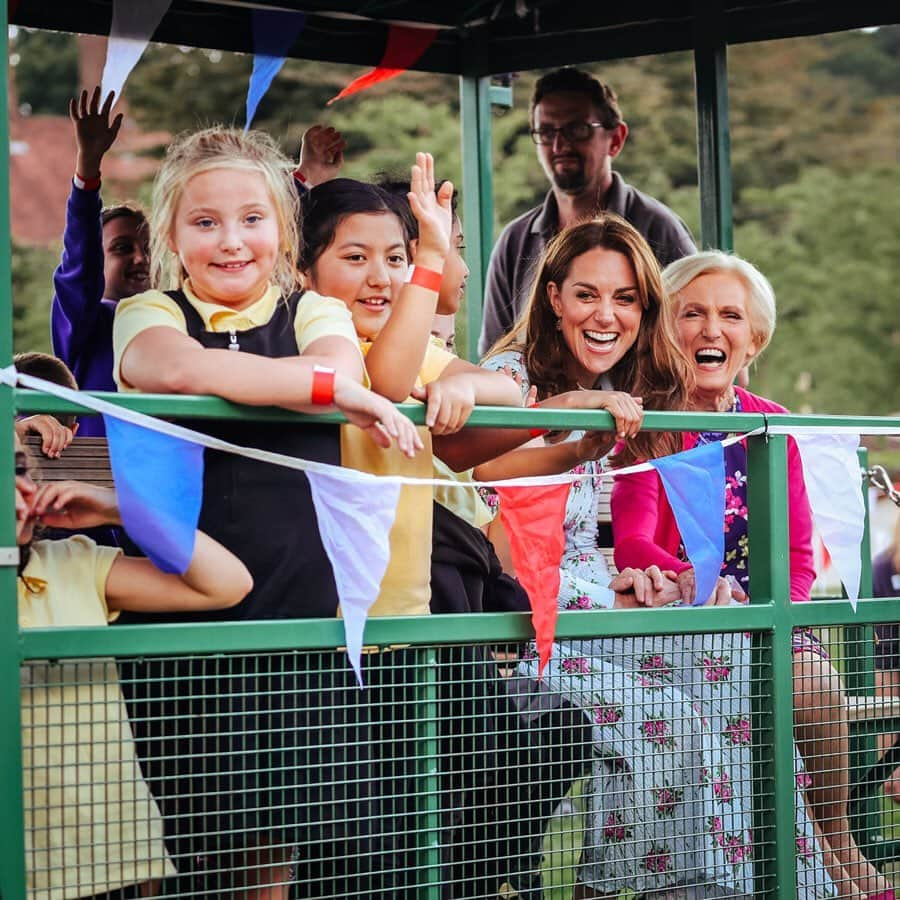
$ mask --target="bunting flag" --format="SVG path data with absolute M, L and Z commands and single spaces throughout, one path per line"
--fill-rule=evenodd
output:
M 331 105 L 338 100 L 364 90 L 403 73 L 417 62 L 433 42 L 437 34 L 437 28 L 413 28 L 390 25 L 386 47 L 380 65 L 368 73 L 355 79 L 337 95 L 328 101 L 327 105 Z
M 560 586 L 560 564 L 565 547 L 564 517 L 571 484 L 563 483 L 531 487 L 496 487 L 500 500 L 500 516 L 510 542 L 510 548 L 516 576 L 529 596 L 532 610 L 532 619 L 539 659 L 538 680 L 551 656 L 558 614 L 558 598 Z
M 146 47 L 171 4 L 171 0 L 142 0 L 138 2 L 131 0 L 113 0 L 112 19 L 102 80 L 101 98 L 105 98 L 111 91 L 119 97 L 129 75 L 141 57 Z
M 861 544 L 865 527 L 865 505 L 863 497 L 861 471 L 857 451 L 860 443 L 858 434 L 795 434 L 794 438 L 800 453 L 806 486 L 814 523 L 821 536 L 854 610 L 859 597 L 861 574 Z
M 183 575 L 189 566 L 194 553 L 195 535 L 202 502 L 203 474 L 203 446 L 104 414 L 110 460 L 122 521 L 126 532 L 161 571 Z
M 721 442 L 714 442 L 651 461 L 651 465 L 657 470 L 681 535 L 687 557 L 694 567 L 696 590 L 694 605 L 701 605 L 706 602 L 714 590 L 724 557 L 724 528 L 726 479 L 723 446 Z
M 368 612 L 377 597 L 390 557 L 389 535 L 394 522 L 401 484 L 371 476 L 363 491 L 357 477 L 346 478 L 318 473 L 308 473 L 321 539 L 332 566 L 343 618 L 348 658 L 362 688 L 361 657 L 365 624 Z
M 246 103 L 246 118 L 245 131 L 249 129 L 254 118 L 260 101 L 284 64 L 287 54 L 305 25 L 305 14 L 299 11 L 284 11 L 254 8 L 252 21 L 254 48 L 255 52 Z

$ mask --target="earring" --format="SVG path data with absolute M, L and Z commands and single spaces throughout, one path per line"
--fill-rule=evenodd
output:
M 562 321 L 560 316 L 557 316 L 556 321 L 556 329 L 557 331 L 561 331 L 561 321 Z

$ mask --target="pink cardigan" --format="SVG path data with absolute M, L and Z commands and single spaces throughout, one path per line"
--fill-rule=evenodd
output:
M 674 517 L 656 472 L 644 472 L 615 479 L 611 500 L 616 565 L 620 569 L 627 567 L 645 568 L 653 564 L 679 572 L 691 568 L 691 564 L 676 557 L 681 540 Z M 808 599 L 815 576 L 812 545 L 812 521 L 799 452 L 793 438 L 788 438 L 788 497 L 791 599 L 795 601 Z M 779 405 L 736 387 L 743 412 L 760 412 L 783 413 L 788 411 Z M 696 434 L 684 433 L 683 449 L 689 449 L 696 444 Z

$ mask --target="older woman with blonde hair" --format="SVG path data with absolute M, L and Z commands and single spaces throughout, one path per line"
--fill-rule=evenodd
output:
M 775 296 L 769 281 L 752 264 L 732 254 L 711 250 L 675 261 L 664 270 L 664 314 L 693 370 L 688 408 L 699 411 L 784 413 L 785 408 L 734 384 L 737 375 L 763 351 L 772 338 L 776 319 Z M 798 776 L 818 836 L 824 838 L 825 861 L 841 897 L 874 900 L 895 897 L 888 883 L 864 858 L 854 842 L 847 818 L 848 735 L 842 683 L 819 640 L 810 629 L 796 629 L 793 636 L 795 734 L 807 769 Z M 642 472 L 618 480 L 613 490 L 612 508 L 616 563 L 620 566 L 656 565 L 675 574 L 683 603 L 693 603 L 695 591 L 694 569 L 684 553 L 676 522 L 656 472 Z M 742 441 L 724 448 L 726 477 L 725 552 L 721 573 L 749 592 L 749 566 L 746 445 Z M 812 521 L 796 442 L 788 440 L 788 503 L 790 558 L 790 591 L 792 601 L 807 600 L 815 577 L 812 544 Z M 723 439 L 723 433 L 683 434 L 681 450 Z M 744 657 L 750 648 L 736 644 L 731 649 L 732 657 Z
M 599 896 L 614 897 L 626 889 L 650 896 L 656 892 L 693 891 L 692 896 L 740 898 L 752 894 L 749 780 L 742 786 L 728 766 L 733 746 L 748 740 L 749 719 L 727 714 L 742 689 L 715 634 L 661 638 L 634 638 L 597 637 L 557 641 L 545 673 L 546 686 L 582 708 L 591 721 L 595 760 L 587 798 L 588 818 L 579 879 Z M 607 409 L 614 417 L 618 434 L 577 432 L 544 435 L 475 469 L 477 477 L 487 479 L 568 471 L 581 477 L 571 484 L 562 527 L 565 539 L 557 604 L 564 611 L 661 606 L 679 599 L 682 587 L 656 563 L 619 569 L 650 584 L 642 601 L 609 588 L 610 573 L 598 544 L 599 476 L 610 466 L 606 458 L 618 439 L 612 466 L 679 450 L 680 436 L 639 430 L 643 409 L 686 408 L 692 387 L 691 367 L 676 343 L 671 322 L 663 315 L 665 296 L 658 264 L 645 241 L 627 222 L 609 214 L 566 228 L 547 247 L 538 265 L 530 301 L 514 331 L 493 349 L 482 365 L 511 371 L 542 407 Z M 709 602 L 726 605 L 733 599 L 729 584 L 722 578 Z M 537 661 L 528 657 L 521 666 L 522 675 L 535 676 Z M 803 898 L 831 896 L 805 891 Z M 676 655 L 685 665 L 669 665 Z

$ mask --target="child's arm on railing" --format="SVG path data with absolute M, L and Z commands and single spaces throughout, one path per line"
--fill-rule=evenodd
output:
M 219 609 L 237 605 L 254 586 L 249 571 L 235 555 L 198 529 L 195 535 L 194 553 L 190 565 L 184 575 L 166 574 L 157 569 L 148 559 L 120 556 L 113 562 L 105 586 L 106 605 L 112 611 L 125 609 L 146 612 L 162 612 Z M 45 484 L 40 487 L 33 502 L 33 513 L 47 526 L 77 530 L 105 524 L 121 524 L 115 490 L 72 481 Z

